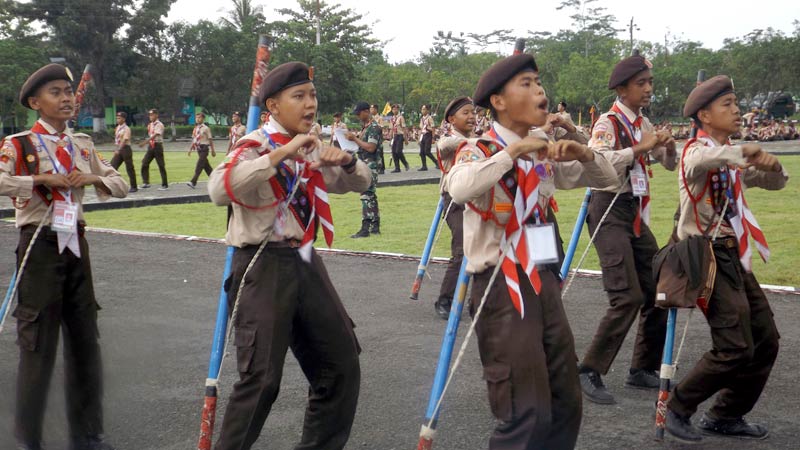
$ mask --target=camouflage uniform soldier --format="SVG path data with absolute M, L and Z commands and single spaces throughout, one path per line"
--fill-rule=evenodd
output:
M 362 123 L 363 127 L 359 135 L 350 132 L 346 135 L 348 139 L 357 143 L 359 147 L 358 154 L 359 158 L 367 164 L 372 173 L 372 181 L 368 189 L 361 193 L 362 209 L 362 225 L 360 230 L 350 237 L 355 238 L 369 237 L 370 233 L 375 234 L 380 234 L 380 219 L 378 201 L 376 192 L 378 176 L 378 161 L 379 157 L 378 150 L 382 145 L 382 131 L 380 125 L 370 116 L 370 105 L 365 102 L 359 102 L 353 111 Z

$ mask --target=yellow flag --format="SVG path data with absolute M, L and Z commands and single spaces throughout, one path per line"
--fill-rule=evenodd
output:
M 382 116 L 386 116 L 390 111 L 391 113 L 391 106 L 389 102 L 386 102 L 385 106 L 381 114 Z

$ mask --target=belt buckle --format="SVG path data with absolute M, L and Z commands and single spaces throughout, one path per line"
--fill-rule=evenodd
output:
M 287 242 L 289 248 L 291 248 L 295 249 L 300 247 L 301 246 L 301 242 L 299 240 L 293 239 L 289 239 L 285 242 Z

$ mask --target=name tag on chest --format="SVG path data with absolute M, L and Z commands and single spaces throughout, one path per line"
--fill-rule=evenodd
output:
M 53 211 L 53 217 L 51 225 L 51 229 L 58 232 L 75 232 L 77 229 L 78 209 L 78 205 L 74 203 L 69 203 L 58 200 L 54 202 Z
M 640 165 L 637 162 L 636 164 L 630 173 L 630 179 L 632 190 L 633 195 L 638 197 L 645 196 L 649 195 L 648 186 L 648 182 L 647 175 Z
M 544 223 L 546 224 L 526 225 L 523 228 L 525 234 L 528 252 L 533 261 L 537 265 L 555 263 L 559 261 L 558 251 L 554 225 L 551 223 Z

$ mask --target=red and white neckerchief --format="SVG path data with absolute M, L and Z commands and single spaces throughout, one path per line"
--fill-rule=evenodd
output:
M 639 207 L 633 225 L 633 230 L 636 237 L 641 236 L 641 226 L 642 222 L 649 226 L 650 218 L 650 187 L 649 178 L 650 174 L 646 163 L 645 156 L 640 156 L 636 159 L 635 164 L 639 164 L 643 173 L 648 174 L 647 181 L 647 189 L 648 195 L 639 197 Z M 640 115 L 631 123 L 624 112 L 616 103 L 611 107 L 618 117 L 622 117 L 622 122 L 627 129 L 633 146 L 637 145 L 642 136 L 641 125 L 644 118 Z
M 428 127 L 428 126 L 430 115 L 426 115 L 421 118 L 420 122 L 420 126 L 421 134 L 423 135 L 429 132 Z
M 231 145 L 235 145 L 238 139 L 238 136 L 237 131 L 242 125 L 240 124 L 236 125 L 236 124 L 231 127 L 230 132 L 230 141 Z
M 229 158 L 224 178 L 226 191 L 231 201 L 247 209 L 258 210 L 274 207 L 281 203 L 285 204 L 285 209 L 292 210 L 289 197 L 296 182 L 301 184 L 298 188 L 305 185 L 305 194 L 311 206 L 309 217 L 304 229 L 299 252 L 304 261 L 311 262 L 311 252 L 316 236 L 317 219 L 322 228 L 325 240 L 329 248 L 332 244 L 334 235 L 334 226 L 324 179 L 320 171 L 310 169 L 308 162 L 304 160 L 294 160 L 294 170 L 287 163 L 284 168 L 293 177 L 293 182 L 284 190 L 275 175 L 269 181 L 276 199 L 274 203 L 261 207 L 257 207 L 245 204 L 235 197 L 230 181 L 230 172 L 239 160 L 242 152 L 253 147 L 266 147 L 254 141 L 243 141 Z M 278 131 L 274 124 L 269 122 L 260 129 L 271 147 L 258 152 L 262 155 L 289 143 L 292 138 Z M 279 208 L 276 218 L 276 222 L 280 222 L 283 208 Z M 303 227 L 303 221 L 292 211 L 298 224 Z
M 115 134 L 115 144 L 118 148 L 122 143 L 122 138 L 124 134 L 127 127 L 127 125 L 126 124 L 122 124 L 117 126 Z
M 156 120 L 157 121 L 150 122 L 148 125 L 148 131 L 150 149 L 155 147 L 155 128 L 158 121 Z
M 746 271 L 752 272 L 752 251 L 749 244 L 749 238 L 752 237 L 758 252 L 764 262 L 769 260 L 770 252 L 766 238 L 744 197 L 744 191 L 742 185 L 742 169 L 735 166 L 728 166 L 727 168 L 732 189 L 732 201 L 735 207 L 728 210 L 736 213 L 726 216 L 737 238 L 740 262 Z M 708 147 L 717 147 L 716 143 L 704 130 L 699 130 L 696 139 Z M 690 141 L 686 145 L 686 149 L 694 141 Z
M 192 148 L 195 149 L 198 147 L 199 143 L 201 137 L 203 124 L 199 124 L 194 127 L 194 129 L 192 135 Z
M 38 120 L 31 130 L 37 137 L 42 148 L 47 155 L 53 166 L 53 173 L 68 174 L 75 168 L 74 159 L 74 149 L 72 141 L 70 137 L 64 133 L 55 134 L 51 134 Z M 57 238 L 59 254 L 63 253 L 65 248 L 69 248 L 76 257 L 80 258 L 81 256 L 77 229 L 73 232 L 57 231 Z M 59 201 L 72 204 L 72 190 L 51 189 L 53 201 Z M 56 144 L 55 158 L 54 159 L 49 149 L 44 145 L 44 140 L 48 140 Z
M 516 267 L 517 263 L 521 265 L 537 295 L 541 292 L 541 280 L 532 258 L 528 253 L 527 239 L 523 229 L 523 224 L 531 217 L 538 206 L 538 189 L 540 180 L 535 170 L 534 161 L 518 158 L 514 163 L 517 179 L 517 188 L 514 198 L 512 212 L 506 225 L 500 245 L 502 249 L 510 244 L 510 248 L 502 262 L 501 266 L 512 302 L 523 319 L 525 314 L 518 273 Z M 505 148 L 505 143 L 492 127 L 486 134 Z

